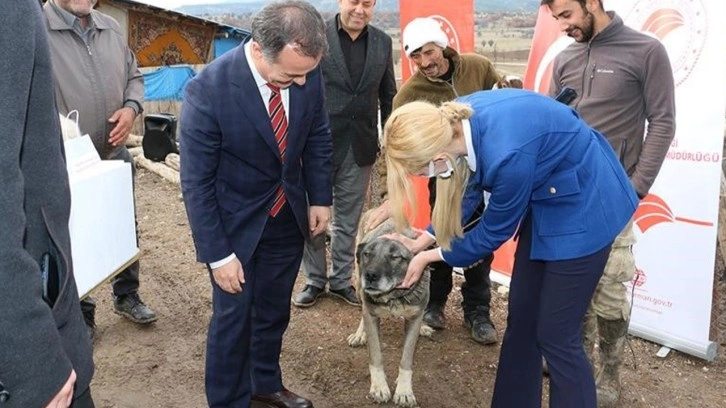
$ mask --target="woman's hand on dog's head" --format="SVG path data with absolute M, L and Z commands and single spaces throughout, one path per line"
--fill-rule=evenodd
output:
M 367 219 L 364 225 L 364 232 L 368 232 L 372 230 L 385 221 L 391 216 L 391 212 L 388 200 L 386 200 L 378 207 L 370 211 Z
M 398 287 L 401 288 L 409 288 L 415 285 L 420 279 L 426 267 L 432 262 L 442 261 L 439 248 L 423 251 L 415 255 L 409 263 L 405 278 Z
M 394 240 L 399 242 L 405 246 L 408 250 L 414 253 L 413 248 L 415 240 L 405 236 L 405 235 L 395 232 L 382 235 L 381 238 L 386 239 Z
M 434 238 L 427 233 L 421 233 L 424 231 L 416 230 L 415 231 L 418 235 L 416 239 L 410 238 L 402 234 L 396 232 L 387 234 L 380 236 L 383 238 L 395 240 L 402 243 L 405 247 L 413 253 L 416 254 L 435 243 Z

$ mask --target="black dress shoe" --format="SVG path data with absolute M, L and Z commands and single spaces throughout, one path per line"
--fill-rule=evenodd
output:
M 292 300 L 292 304 L 298 307 L 302 307 L 303 308 L 313 306 L 316 302 L 318 298 L 324 290 L 323 288 L 319 288 L 311 285 L 306 285 L 302 291 L 295 296 Z
M 336 297 L 342 300 L 351 305 L 356 306 L 360 306 L 361 304 L 356 294 L 356 292 L 352 285 L 344 288 L 336 290 L 331 289 L 328 291 L 329 295 Z
M 266 404 L 272 407 L 281 408 L 313 408 L 313 405 L 311 401 L 292 392 L 284 388 L 282 390 L 272 394 L 263 395 L 253 394 L 251 398 L 253 402 L 258 402 Z

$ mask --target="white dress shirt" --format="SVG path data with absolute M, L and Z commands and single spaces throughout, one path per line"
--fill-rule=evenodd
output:
M 271 90 L 267 85 L 268 82 L 261 76 L 254 63 L 251 56 L 251 40 L 243 44 L 246 60 L 254 79 L 261 98 L 268 112 L 269 112 L 269 105 L 271 94 Z M 233 253 L 223 259 L 209 264 L 211 269 L 215 269 L 225 265 L 235 259 L 236 259 L 236 255 Z M 282 101 L 286 117 L 289 118 L 289 89 L 286 88 L 281 90 Z

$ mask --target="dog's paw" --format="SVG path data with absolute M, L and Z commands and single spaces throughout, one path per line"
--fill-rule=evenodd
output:
M 377 403 L 383 403 L 388 402 L 391 398 L 391 393 L 390 389 L 385 382 L 382 384 L 376 384 L 372 383 L 369 393 L 370 398 Z
M 412 388 L 412 371 L 399 368 L 399 374 L 396 383 L 396 389 L 393 397 L 393 401 L 397 406 L 407 408 L 413 408 L 418 406 Z
M 393 401 L 397 406 L 405 408 L 416 408 L 418 405 L 415 397 L 413 393 L 408 393 L 400 394 L 397 392 L 393 397 Z
M 434 329 L 425 323 L 422 323 L 419 330 L 419 335 L 427 338 L 432 339 L 435 329 Z
M 386 379 L 385 373 L 382 367 L 369 366 L 371 382 L 369 397 L 377 403 L 384 403 L 390 400 L 391 396 L 391 392 Z
M 347 342 L 349 346 L 354 347 L 360 347 L 366 345 L 367 341 L 366 335 L 365 331 L 359 332 L 357 331 L 347 337 Z

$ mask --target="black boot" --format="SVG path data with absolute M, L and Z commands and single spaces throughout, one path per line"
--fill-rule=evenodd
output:
M 81 308 L 84 321 L 86 325 L 86 330 L 90 339 L 93 340 L 95 335 L 95 315 L 96 303 L 94 299 L 89 296 L 84 299 L 80 301 Z
M 436 302 L 432 302 L 427 305 L 425 313 L 423 318 L 423 322 L 429 326 L 434 329 L 441 330 L 446 328 L 446 319 L 444 311 L 445 309 L 445 303 Z
M 125 317 L 135 323 L 140 324 L 149 324 L 156 321 L 157 317 L 154 311 L 145 304 L 140 298 L 137 292 L 134 292 L 130 294 L 114 297 L 114 312 Z
M 489 256 L 480 263 L 464 270 L 465 281 L 462 285 L 462 305 L 464 312 L 464 326 L 471 329 L 471 336 L 478 343 L 487 345 L 497 343 L 497 333 L 490 317 L 490 307 L 491 295 L 490 288 L 491 284 L 489 276 L 490 271 L 490 267 L 493 257 Z
M 479 307 L 472 311 L 464 313 L 464 326 L 470 329 L 472 338 L 478 343 L 486 345 L 497 343 L 498 339 L 496 329 L 491 321 L 488 308 L 483 307 Z

